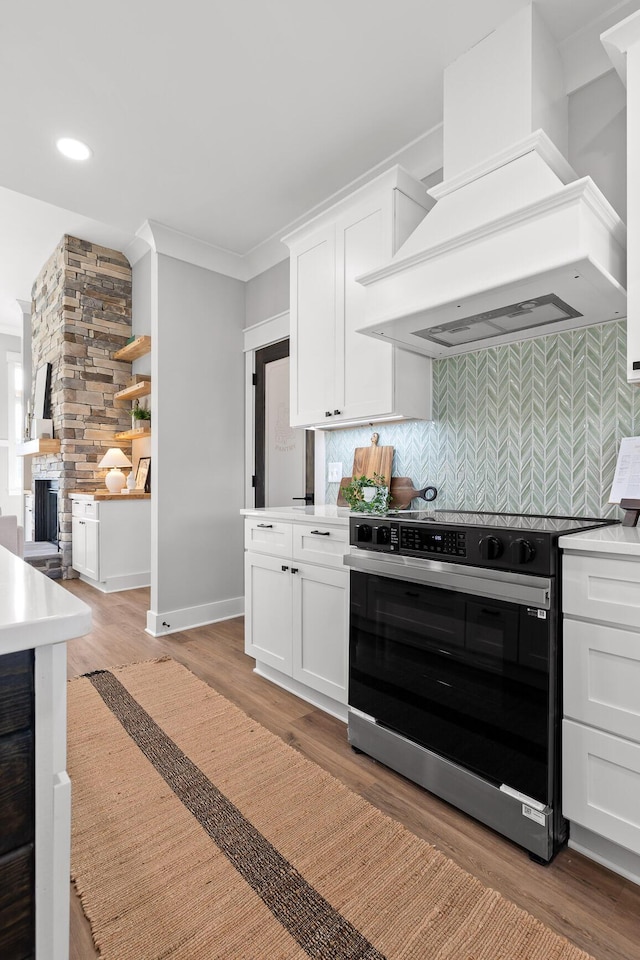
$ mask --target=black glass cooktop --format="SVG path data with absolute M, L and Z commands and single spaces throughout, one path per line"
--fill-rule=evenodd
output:
M 492 527 L 513 530 L 530 530 L 551 533 L 568 533 L 614 523 L 619 521 L 585 517 L 572 517 L 483 512 L 439 510 L 396 511 L 386 514 L 387 518 L 414 523 L 455 524 L 470 527 Z

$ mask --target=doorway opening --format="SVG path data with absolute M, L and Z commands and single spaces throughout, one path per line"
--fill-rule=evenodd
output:
M 289 338 L 255 351 L 254 399 L 255 425 L 254 491 L 256 507 L 281 506 L 294 502 L 301 505 L 314 503 L 314 432 L 290 426 L 289 383 Z

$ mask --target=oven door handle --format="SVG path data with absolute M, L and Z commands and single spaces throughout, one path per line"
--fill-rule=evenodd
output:
M 343 559 L 345 564 L 355 571 L 411 582 L 485 598 L 506 601 L 543 610 L 550 610 L 552 605 L 553 581 L 549 578 L 476 567 L 461 564 L 385 554 L 353 548 Z

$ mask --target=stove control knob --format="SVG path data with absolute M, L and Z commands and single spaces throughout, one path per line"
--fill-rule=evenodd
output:
M 390 541 L 390 531 L 389 527 L 385 526 L 379 526 L 374 529 L 374 542 L 379 545 L 387 545 Z
M 518 564 L 525 564 L 530 562 L 535 558 L 536 552 L 534 545 L 530 541 L 520 538 L 513 541 L 509 548 L 510 558 L 513 563 Z
M 357 543 L 363 543 L 370 542 L 372 538 L 372 527 L 368 524 L 357 524 L 355 528 L 356 540 Z
M 480 555 L 483 560 L 494 560 L 499 558 L 502 554 L 504 549 L 502 541 L 497 537 L 489 535 L 481 539 L 479 545 Z

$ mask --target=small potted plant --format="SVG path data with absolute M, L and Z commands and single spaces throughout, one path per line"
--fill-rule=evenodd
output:
M 132 430 L 139 429 L 145 427 L 151 418 L 151 412 L 145 407 L 140 406 L 139 400 L 137 398 L 131 411 L 132 423 Z
M 343 494 L 352 512 L 381 514 L 387 512 L 390 499 L 388 485 L 384 477 L 374 473 L 371 479 L 364 475 L 352 478 L 350 482 L 343 490 Z

